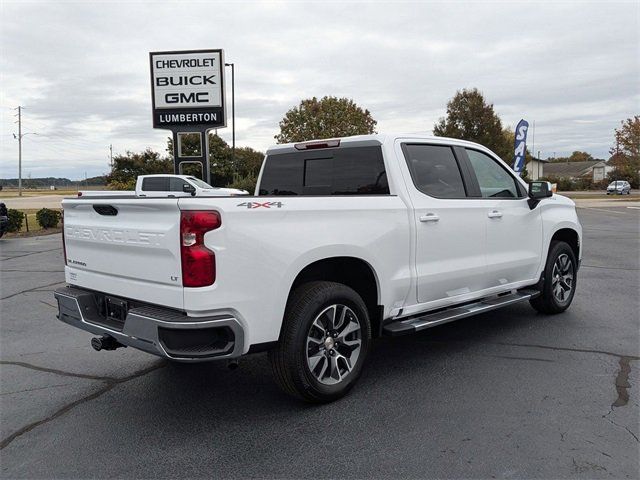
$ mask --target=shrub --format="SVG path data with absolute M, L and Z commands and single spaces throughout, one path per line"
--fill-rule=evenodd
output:
M 606 190 L 608 183 L 606 180 L 600 180 L 602 181 L 593 182 L 591 186 L 591 190 Z
M 57 227 L 61 217 L 61 213 L 59 211 L 46 208 L 41 208 L 36 214 L 36 219 L 40 226 L 44 229 Z
M 574 179 L 573 186 L 574 190 L 588 190 L 592 189 L 593 183 L 593 182 L 592 178 L 586 177 L 582 178 L 579 178 L 575 180 Z
M 546 177 L 542 177 L 541 180 L 548 181 L 552 183 L 557 183 L 557 191 L 570 191 L 574 190 L 574 186 L 572 180 L 565 177 L 561 177 L 550 176 Z
M 125 181 L 113 180 L 108 184 L 108 190 L 135 190 L 136 182 L 135 178 L 129 179 Z
M 7 215 L 8 219 L 7 232 L 15 232 L 19 231 L 22 227 L 23 222 L 25 217 L 24 213 L 18 210 L 12 209 L 7 209 Z
M 248 191 L 251 196 L 254 193 L 257 181 L 257 177 L 250 175 L 244 176 L 235 175 L 233 182 L 228 185 L 229 188 L 233 188 L 240 189 Z

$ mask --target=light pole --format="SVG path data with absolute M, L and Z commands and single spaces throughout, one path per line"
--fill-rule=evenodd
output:
M 232 160 L 235 165 L 235 145 L 236 147 L 235 138 L 235 63 L 225 63 L 225 66 L 230 66 L 231 68 L 232 95 Z

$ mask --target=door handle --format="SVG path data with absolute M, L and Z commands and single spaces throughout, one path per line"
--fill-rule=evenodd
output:
M 501 212 L 497 210 L 494 210 L 488 213 L 488 215 L 489 218 L 500 218 L 503 216 L 502 212 Z
M 420 219 L 421 222 L 435 222 L 439 221 L 439 216 L 433 213 L 428 213 L 428 214 L 421 216 Z

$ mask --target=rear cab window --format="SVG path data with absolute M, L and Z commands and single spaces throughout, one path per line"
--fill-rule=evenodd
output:
M 294 195 L 305 196 L 358 195 L 390 195 L 389 187 L 381 149 L 381 146 L 340 146 L 342 147 L 269 154 L 266 158 L 259 189 L 259 196 L 281 196 Z

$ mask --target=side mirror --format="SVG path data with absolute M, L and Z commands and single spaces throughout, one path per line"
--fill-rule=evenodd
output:
M 183 192 L 185 193 L 189 193 L 193 196 L 195 196 L 196 190 L 194 186 L 190 184 L 186 183 L 184 184 L 183 185 Z
M 529 184 L 528 195 L 529 199 L 528 202 L 531 210 L 536 207 L 540 200 L 553 196 L 552 186 L 550 182 L 542 181 L 534 181 Z
M 529 184 L 528 197 L 534 199 L 538 199 L 538 200 L 549 197 L 553 196 L 552 186 L 550 182 L 542 181 L 534 181 Z

